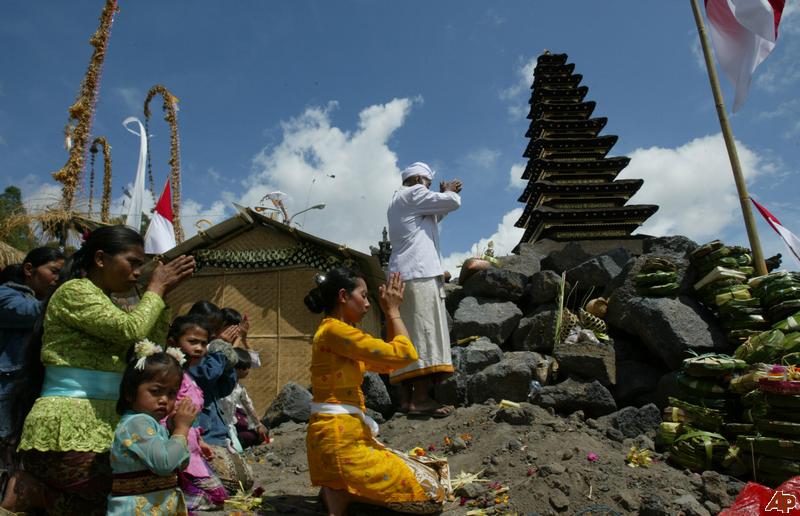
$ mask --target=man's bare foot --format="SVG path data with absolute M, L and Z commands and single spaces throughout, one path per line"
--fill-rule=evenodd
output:
M 350 495 L 347 491 L 341 490 L 336 490 L 326 487 L 321 487 L 320 495 L 326 507 L 329 516 L 344 516 L 351 499 Z
M 438 418 L 442 418 L 450 416 L 455 411 L 455 407 L 451 405 L 443 405 L 430 398 L 427 402 L 415 404 L 413 403 L 409 404 L 408 416 L 422 416 Z

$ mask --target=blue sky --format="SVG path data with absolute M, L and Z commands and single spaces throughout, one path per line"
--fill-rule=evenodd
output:
M 645 185 L 632 202 L 660 204 L 661 209 L 641 231 L 650 234 L 684 234 L 701 242 L 716 238 L 746 245 L 746 237 L 688 2 L 616 1 L 374 1 L 123 1 L 113 26 L 92 134 L 106 136 L 113 147 L 115 211 L 121 211 L 122 187 L 134 180 L 139 141 L 121 126 L 127 116 L 143 117 L 142 104 L 148 88 L 162 83 L 178 97 L 185 226 L 191 234 L 199 217 L 217 222 L 233 214 L 232 201 L 254 206 L 265 192 L 277 189 L 287 193 L 290 213 L 323 201 L 327 207 L 299 219 L 303 229 L 362 250 L 378 239 L 385 222 L 385 207 L 405 165 L 421 160 L 432 164 L 441 178 L 459 177 L 464 181 L 463 206 L 443 223 L 442 250 L 450 267 L 492 238 L 501 253 L 513 247 L 521 234 L 515 229 L 524 149 L 531 63 L 544 49 L 567 53 L 590 90 L 588 98 L 597 102 L 595 114 L 610 119 L 603 134 L 617 134 L 620 140 L 610 154 L 632 156 L 632 163 L 620 177 L 645 178 Z M 0 186 L 21 185 L 30 207 L 39 208 L 57 200 L 59 191 L 50 174 L 66 162 L 62 130 L 92 52 L 88 42 L 104 2 L 11 1 L 0 6 L 0 87 Z M 794 232 L 800 234 L 800 209 L 796 204 L 800 131 L 800 61 L 800 16 L 796 0 L 789 0 L 776 49 L 757 71 L 748 100 L 732 121 L 751 192 Z M 169 132 L 157 99 L 151 129 L 152 160 L 158 189 L 166 180 Z M 762 243 L 766 254 L 785 253 L 776 235 L 759 220 Z M 724 83 L 726 103 L 732 102 L 732 90 Z

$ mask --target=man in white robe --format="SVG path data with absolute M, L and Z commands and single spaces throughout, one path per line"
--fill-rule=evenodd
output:
M 443 271 L 440 254 L 438 224 L 446 214 L 459 208 L 461 203 L 460 193 L 462 185 L 459 180 L 440 183 L 440 192 L 430 191 L 434 173 L 427 164 L 418 161 L 402 171 L 403 186 L 395 192 L 387 212 L 389 233 L 392 249 L 388 272 L 399 272 L 402 280 L 406 283 L 404 301 L 399 310 L 420 358 L 415 363 L 393 372 L 390 376 L 391 384 L 400 384 L 400 410 L 412 415 L 445 417 L 453 413 L 454 407 L 442 405 L 431 396 L 433 384 L 453 374 L 443 281 Z

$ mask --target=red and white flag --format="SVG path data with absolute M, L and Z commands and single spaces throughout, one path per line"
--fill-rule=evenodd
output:
M 773 215 L 763 206 L 751 197 L 750 199 L 761 214 L 775 231 L 778 233 L 797 262 L 800 266 L 800 239 L 781 224 L 777 218 Z
M 155 210 L 148 226 L 145 236 L 145 253 L 150 254 L 162 254 L 176 246 L 176 241 L 173 223 L 173 216 L 170 183 L 167 179 L 165 187 L 155 207 Z
M 784 6 L 786 0 L 705 0 L 707 15 L 710 22 L 710 30 L 718 61 L 722 70 L 735 87 L 735 94 L 733 108 L 734 113 L 742 105 L 747 95 L 754 70 L 767 57 L 774 47 L 778 36 L 778 27 Z

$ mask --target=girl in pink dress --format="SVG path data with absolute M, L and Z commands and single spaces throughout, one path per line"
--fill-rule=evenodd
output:
M 203 442 L 201 435 L 202 428 L 194 425 L 189 431 L 187 438 L 190 454 L 189 465 L 179 473 L 179 484 L 184 494 L 187 510 L 192 511 L 213 510 L 221 507 L 228 496 L 224 487 L 206 461 L 211 458 L 213 453 L 208 445 Z M 168 346 L 180 348 L 187 358 L 183 368 L 186 369 L 200 362 L 205 355 L 207 350 L 209 332 L 204 318 L 196 315 L 178 316 L 170 326 L 167 342 Z M 196 407 L 203 407 L 203 392 L 189 374 L 185 372 L 177 397 L 177 402 L 188 397 Z

